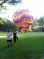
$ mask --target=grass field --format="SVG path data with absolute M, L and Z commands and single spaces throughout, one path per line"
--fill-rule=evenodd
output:
M 19 33 L 19 40 L 17 40 L 17 42 L 15 44 L 13 43 L 13 47 L 10 48 L 7 47 L 6 37 L 3 37 L 3 36 L 6 36 L 6 33 L 1 32 L 0 35 L 1 37 L 0 37 L 0 59 L 44 59 L 44 32 L 28 32 L 28 33 Z M 3 37 L 3 38 L 2 37 Z

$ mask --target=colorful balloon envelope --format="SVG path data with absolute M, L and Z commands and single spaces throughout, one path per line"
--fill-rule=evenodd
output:
M 31 16 L 27 10 L 20 10 L 22 11 L 18 11 L 14 13 L 13 17 L 13 21 L 16 26 L 20 28 L 19 30 L 22 31 L 28 31 L 28 28 L 29 30 L 31 23 L 32 25 L 33 20 L 32 22 L 33 17 Z

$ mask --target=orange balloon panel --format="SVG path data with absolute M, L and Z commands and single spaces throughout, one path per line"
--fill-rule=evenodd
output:
M 23 20 L 22 22 L 16 23 L 16 26 L 20 27 L 21 26 L 25 27 L 29 26 L 30 25 L 28 24 L 33 22 L 30 20 Z
M 30 27 L 24 27 L 26 28 L 22 28 L 21 31 L 28 31 L 28 28 Z
M 26 23 L 32 23 L 32 20 L 29 19 L 25 20 L 27 19 L 23 20 L 22 19 L 22 23 L 28 22 Z

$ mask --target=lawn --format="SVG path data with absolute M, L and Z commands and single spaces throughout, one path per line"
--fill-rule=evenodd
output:
M 0 59 L 43 59 L 44 57 L 44 32 L 29 32 L 27 33 L 19 33 L 19 40 L 16 40 L 18 41 L 14 44 L 13 42 L 13 46 L 10 48 L 7 47 L 6 37 L 4 38 L 0 38 Z M 0 33 L 0 37 L 2 34 L 2 37 L 6 35 L 6 33 Z

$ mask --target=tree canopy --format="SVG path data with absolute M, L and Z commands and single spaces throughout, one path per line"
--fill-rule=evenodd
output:
M 15 24 L 8 20 L 4 21 L 6 20 L 2 18 L 0 18 L 0 31 L 7 31 L 7 29 L 17 30 L 17 26 L 16 28 Z
M 4 3 L 13 4 L 14 5 L 22 2 L 20 1 L 22 0 L 0 0 L 0 7 L 2 8 Z
M 21 0 L 0 0 L 0 5 L 4 3 L 8 3 L 11 4 L 9 3 L 13 4 L 17 3 L 21 3 Z

